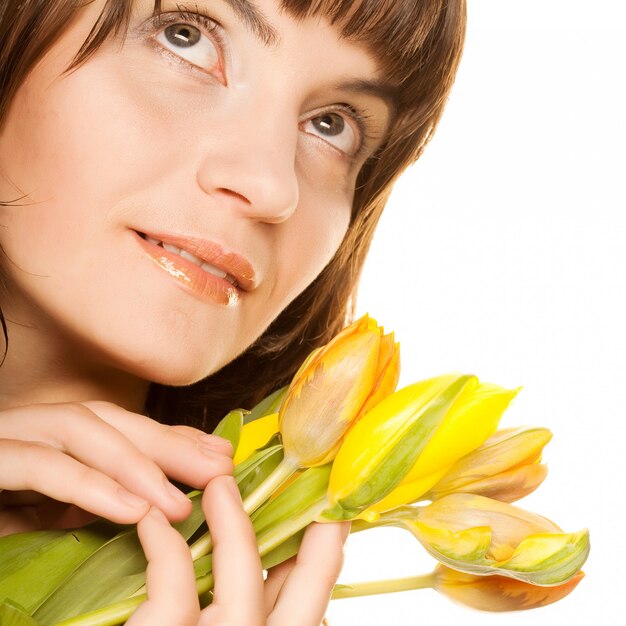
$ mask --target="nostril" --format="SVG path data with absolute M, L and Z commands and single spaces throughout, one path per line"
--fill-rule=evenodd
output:
M 225 194 L 239 199 L 244 202 L 248 204 L 251 204 L 250 200 L 245 196 L 244 195 L 230 189 L 226 188 L 219 188 L 216 190 Z

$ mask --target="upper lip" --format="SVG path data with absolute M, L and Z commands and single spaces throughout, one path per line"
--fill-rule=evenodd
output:
M 137 230 L 138 233 L 185 250 L 198 257 L 207 263 L 229 274 L 235 278 L 238 287 L 246 291 L 252 291 L 256 286 L 255 272 L 251 263 L 242 256 L 234 252 L 226 252 L 221 245 L 216 242 L 198 237 Z

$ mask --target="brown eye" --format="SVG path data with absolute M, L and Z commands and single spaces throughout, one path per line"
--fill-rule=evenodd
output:
M 174 24 L 169 26 L 164 30 L 164 34 L 167 40 L 174 45 L 183 48 L 190 47 L 198 43 L 201 37 L 201 33 L 197 28 L 184 24 Z
M 305 121 L 302 128 L 307 133 L 315 136 L 325 141 L 347 155 L 352 156 L 358 151 L 360 138 L 356 122 L 353 123 L 343 115 L 332 111 L 320 114 Z
M 339 115 L 335 113 L 330 113 L 313 119 L 312 124 L 323 134 L 330 136 L 336 136 L 342 133 L 345 127 L 345 120 Z
M 221 74 L 220 67 L 220 51 L 212 33 L 210 36 L 197 27 L 181 21 L 169 25 L 159 32 L 154 38 L 161 47 L 192 65 L 206 72 L 214 74 Z

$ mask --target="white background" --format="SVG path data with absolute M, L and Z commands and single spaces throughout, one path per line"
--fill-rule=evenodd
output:
M 503 419 L 502 425 L 543 425 L 555 433 L 543 456 L 550 469 L 547 481 L 519 505 L 553 519 L 567 531 L 591 528 L 592 549 L 581 585 L 560 603 L 528 612 L 489 614 L 463 608 L 430 590 L 332 602 L 328 615 L 330 626 L 448 624 L 461 625 L 606 626 L 623 623 L 626 588 L 625 445 L 626 394 L 624 277 L 626 264 L 626 127 L 626 12 L 621 1 L 537 0 L 469 0 L 468 37 L 460 72 L 440 128 L 422 159 L 399 182 L 381 223 L 363 276 L 358 313 L 370 312 L 402 342 L 403 384 L 452 370 L 475 373 L 483 380 L 523 389 Z M 350 537 L 341 583 L 427 573 L 434 563 L 408 534 L 391 528 Z

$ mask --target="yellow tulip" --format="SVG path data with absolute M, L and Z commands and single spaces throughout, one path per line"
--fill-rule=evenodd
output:
M 469 493 L 481 495 L 505 502 L 514 502 L 534 491 L 544 479 L 548 470 L 540 461 L 543 449 L 552 437 L 550 431 L 544 428 L 511 428 L 498 431 L 481 446 L 456 462 L 423 498 L 434 500 L 453 493 Z
M 333 463 L 328 492 L 329 508 L 324 515 L 329 519 L 351 519 L 388 494 L 411 469 L 445 420 L 451 406 L 467 386 L 472 384 L 474 376 L 447 375 L 415 384 L 394 393 L 378 404 L 351 427 Z
M 522 581 L 497 575 L 479 576 L 457 571 L 440 564 L 435 568 L 433 588 L 446 597 L 460 604 L 479 610 L 494 612 L 523 610 L 541 607 L 555 602 L 563 598 L 573 591 L 584 576 L 583 571 L 579 572 L 566 582 L 549 587 L 533 585 Z
M 564 533 L 556 524 L 545 518 L 509 504 L 470 494 L 451 494 L 427 506 L 417 507 L 404 506 L 382 515 L 378 524 L 396 525 L 408 529 L 437 560 L 457 570 L 480 575 L 496 574 L 539 585 L 554 585 L 564 583 L 579 571 L 589 552 L 589 536 L 586 530 L 574 533 Z
M 478 447 L 495 432 L 503 413 L 519 390 L 510 390 L 488 383 L 480 383 L 476 377 L 471 377 L 427 442 L 410 470 L 391 492 L 367 510 L 361 515 L 366 519 L 373 519 L 381 512 L 418 500 L 447 473 L 454 463 Z M 413 385 L 402 390 L 408 399 L 412 395 L 429 399 L 456 377 L 448 375 L 439 377 Z M 363 442 L 368 441 L 362 437 Z
M 383 335 L 383 329 L 371 318 L 364 316 L 343 330 L 326 345 L 312 353 L 295 375 L 280 409 L 278 421 L 283 443 L 286 462 L 296 467 L 312 467 L 325 464 L 333 459 L 349 426 L 363 414 L 363 410 L 368 408 L 393 391 L 399 376 L 399 347 L 393 340 L 393 335 Z

